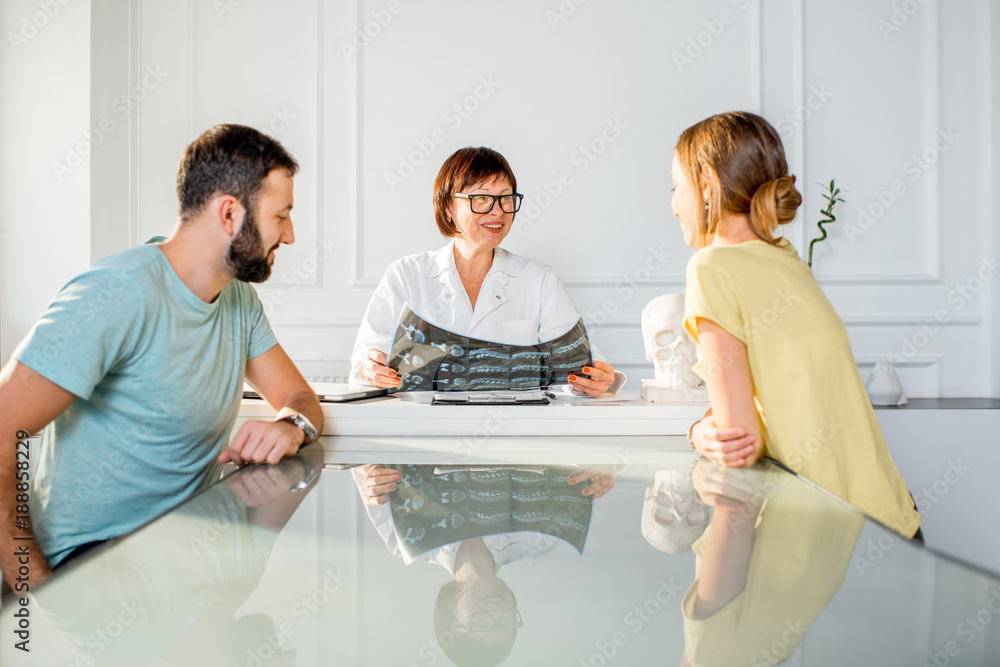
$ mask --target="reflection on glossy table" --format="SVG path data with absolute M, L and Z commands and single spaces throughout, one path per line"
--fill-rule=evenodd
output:
M 12 599 L 0 607 L 0 665 L 68 665 L 364 665 L 401 667 L 460 664 L 601 666 L 610 665 L 996 665 L 1000 659 L 1000 580 L 901 539 L 823 491 L 765 460 L 751 470 L 726 470 L 683 453 L 645 454 L 641 460 L 595 461 L 569 451 L 498 463 L 484 459 L 435 465 L 425 459 L 381 461 L 400 476 L 383 506 L 363 503 L 368 468 L 331 463 L 316 445 L 279 465 L 245 467 L 130 536 L 91 552 L 38 589 L 31 605 L 31 653 L 16 651 Z

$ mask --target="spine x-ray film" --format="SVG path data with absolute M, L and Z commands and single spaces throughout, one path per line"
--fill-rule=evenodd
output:
M 583 366 L 593 366 L 591 348 L 582 317 L 567 333 L 554 340 L 533 345 L 511 345 L 462 336 L 430 324 L 404 304 L 388 359 L 388 366 L 396 371 L 402 383 L 392 391 L 486 391 L 532 389 L 568 383 L 568 374 L 582 372 Z

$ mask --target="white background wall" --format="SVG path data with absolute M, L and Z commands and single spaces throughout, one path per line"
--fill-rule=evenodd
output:
M 359 319 L 384 266 L 401 255 L 440 246 L 430 206 L 431 183 L 444 158 L 459 146 L 488 144 L 508 156 L 527 199 L 506 247 L 554 265 L 568 285 L 603 352 L 635 382 L 652 372 L 642 352 L 637 314 L 657 294 L 682 290 L 687 250 L 670 211 L 668 174 L 672 147 L 682 129 L 711 113 L 737 108 L 760 111 L 779 128 L 805 200 L 802 215 L 785 233 L 804 255 L 822 204 L 819 183 L 836 177 L 847 201 L 815 257 L 815 273 L 846 324 L 862 369 L 891 354 L 902 360 L 899 372 L 910 396 L 1000 396 L 1000 358 L 993 343 L 1000 328 L 1000 293 L 993 279 L 977 284 L 976 271 L 1000 249 L 995 212 L 997 168 L 998 13 L 987 0 L 847 0 L 722 0 L 699 2 L 510 0 L 502 6 L 454 1 L 218 0 L 66 0 L 28 42 L 15 47 L 10 38 L 41 12 L 42 0 L 4 1 L 0 153 L 0 356 L 4 361 L 61 284 L 105 253 L 171 230 L 177 214 L 173 183 L 179 153 L 198 133 L 218 122 L 248 123 L 279 137 L 303 165 L 296 184 L 296 244 L 279 252 L 274 278 L 259 290 L 281 341 L 311 379 L 343 377 Z M 60 179 L 52 163 L 63 163 L 89 130 L 100 136 L 80 165 Z M 938 311 L 948 320 L 928 335 L 921 325 Z M 376 35 L 351 53 L 358 30 Z M 934 146 L 942 132 L 955 138 Z
M 0 3 L 0 34 L 4 39 L 0 55 L 0 359 L 5 360 L 61 286 L 71 277 L 90 266 L 90 220 L 91 165 L 85 158 L 60 180 L 51 167 L 52 161 L 63 161 L 70 146 L 82 140 L 89 127 L 91 21 L 89 0 L 74 0 L 63 7 L 57 2 L 51 19 L 35 2 L 16 0 Z

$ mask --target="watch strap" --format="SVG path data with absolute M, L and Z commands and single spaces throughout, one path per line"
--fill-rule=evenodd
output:
M 317 429 L 306 416 L 300 413 L 294 413 L 283 417 L 274 421 L 286 421 L 291 423 L 303 431 L 305 437 L 302 443 L 302 446 L 309 444 L 315 440 L 318 435 Z

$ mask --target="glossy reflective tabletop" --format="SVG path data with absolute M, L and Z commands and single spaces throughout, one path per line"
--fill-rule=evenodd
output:
M 30 605 L 30 654 L 17 650 L 13 599 L 5 598 L 0 613 L 0 665 L 67 665 L 359 665 L 417 667 L 436 665 L 771 665 L 1000 665 L 1000 579 L 957 563 L 893 535 L 834 497 L 767 461 L 750 470 L 723 469 L 687 454 L 648 455 L 641 462 L 589 464 L 587 458 L 562 454 L 499 465 L 473 460 L 445 465 L 390 460 L 376 467 L 324 466 L 324 452 L 314 446 L 276 466 L 245 467 L 133 534 L 90 552 L 40 587 Z M 386 497 L 366 483 L 398 479 Z M 365 504 L 368 495 L 386 504 Z

